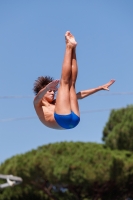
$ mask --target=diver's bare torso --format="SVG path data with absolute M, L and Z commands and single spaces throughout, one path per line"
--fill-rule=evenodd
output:
M 45 105 L 43 103 L 40 105 L 36 105 L 34 104 L 35 109 L 38 116 L 41 122 L 46 126 L 50 128 L 57 129 L 64 129 L 58 125 L 54 118 L 55 103 L 52 104 L 48 103 L 49 104 Z

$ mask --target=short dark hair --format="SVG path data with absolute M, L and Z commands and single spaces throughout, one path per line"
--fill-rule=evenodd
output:
M 44 76 L 46 77 L 42 76 L 40 78 L 39 76 L 37 80 L 35 80 L 35 81 L 33 90 L 35 94 L 36 96 L 41 89 L 42 89 L 48 84 L 54 80 L 53 78 L 49 76 Z

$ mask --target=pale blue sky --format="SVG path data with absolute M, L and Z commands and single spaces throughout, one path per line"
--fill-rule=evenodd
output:
M 110 88 L 110 92 L 104 91 L 98 93 L 106 95 L 94 95 L 79 101 L 80 111 L 86 111 L 110 108 L 118 108 L 125 107 L 133 102 L 133 95 L 109 95 L 116 92 L 133 92 L 133 11 L 133 1 L 115 0 L 109 1 L 105 0 L 63 1 L 59 0 L 53 1 L 40 0 L 38 1 L 32 0 L 26 1 L 8 0 L 6 1 L 0 1 L 0 82 L 1 86 L 0 101 L 0 162 L 14 155 L 26 152 L 39 146 L 50 143 L 64 141 L 68 141 L 101 142 L 103 128 L 108 119 L 110 111 L 81 113 L 81 122 L 75 129 L 63 131 L 52 130 L 44 126 L 37 118 L 14 121 L 7 121 L 3 122 L 2 119 L 30 117 L 36 116 L 33 106 L 33 92 L 32 90 L 34 81 L 38 76 L 47 75 L 53 76 L 56 79 L 60 78 L 61 69 L 64 53 L 65 44 L 64 39 L 65 32 L 69 30 L 74 34 L 78 43 L 77 50 L 77 55 L 79 71 L 76 88 L 77 92 L 81 90 L 96 87 L 107 82 L 111 79 L 116 79 L 116 83 Z M 13 95 L 30 96 L 29 98 L 1 98 L 4 96 L 15 96 Z

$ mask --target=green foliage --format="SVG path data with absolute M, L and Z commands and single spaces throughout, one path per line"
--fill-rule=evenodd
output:
M 103 131 L 103 141 L 105 141 L 105 144 L 112 149 L 127 150 L 133 151 L 133 106 L 131 105 L 132 106 L 127 106 L 127 108 L 123 108 L 118 110 L 112 110 L 108 121 Z
M 118 199 L 122 199 L 119 197 L 126 197 L 125 195 L 129 194 L 132 195 L 133 179 L 133 156 L 130 152 L 126 151 L 118 152 L 120 151 L 112 151 L 100 144 L 78 142 L 74 143 L 72 142 L 68 143 L 64 142 L 60 143 L 51 144 L 44 146 L 40 147 L 36 150 L 33 150 L 22 155 L 18 155 L 11 158 L 5 161 L 0 167 L 0 173 L 5 174 L 12 174 L 23 178 L 23 182 L 21 185 L 6 189 L 2 190 L 0 196 L 0 200 L 28 200 L 33 199 L 40 200 L 66 200 L 64 199 L 73 200 L 81 199 L 84 200 L 96 199 L 108 200 L 117 199 L 117 194 L 120 194 Z M 50 187 L 51 185 L 55 187 Z

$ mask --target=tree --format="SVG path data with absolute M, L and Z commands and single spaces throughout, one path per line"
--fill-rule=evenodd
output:
M 105 141 L 105 144 L 112 149 L 127 150 L 133 151 L 133 105 L 129 106 L 126 106 L 128 107 L 117 110 L 112 110 L 108 121 L 103 131 L 103 141 Z
M 133 197 L 133 156 L 131 152 L 125 151 L 112 151 L 100 144 L 78 142 L 74 143 L 72 142 L 68 143 L 64 142 L 60 143 L 51 144 L 44 146 L 38 148 L 37 150 L 33 150 L 22 155 L 18 155 L 11 158 L 5 161 L 0 167 L 0 173 L 7 174 L 12 174 L 23 178 L 23 184 L 20 185 L 13 188 L 9 188 L 1 191 L 0 200 L 28 200 L 32 199 L 41 200 L 82 200 L 88 200 L 92 199 L 97 200 L 113 200 L 125 198 L 129 196 Z

